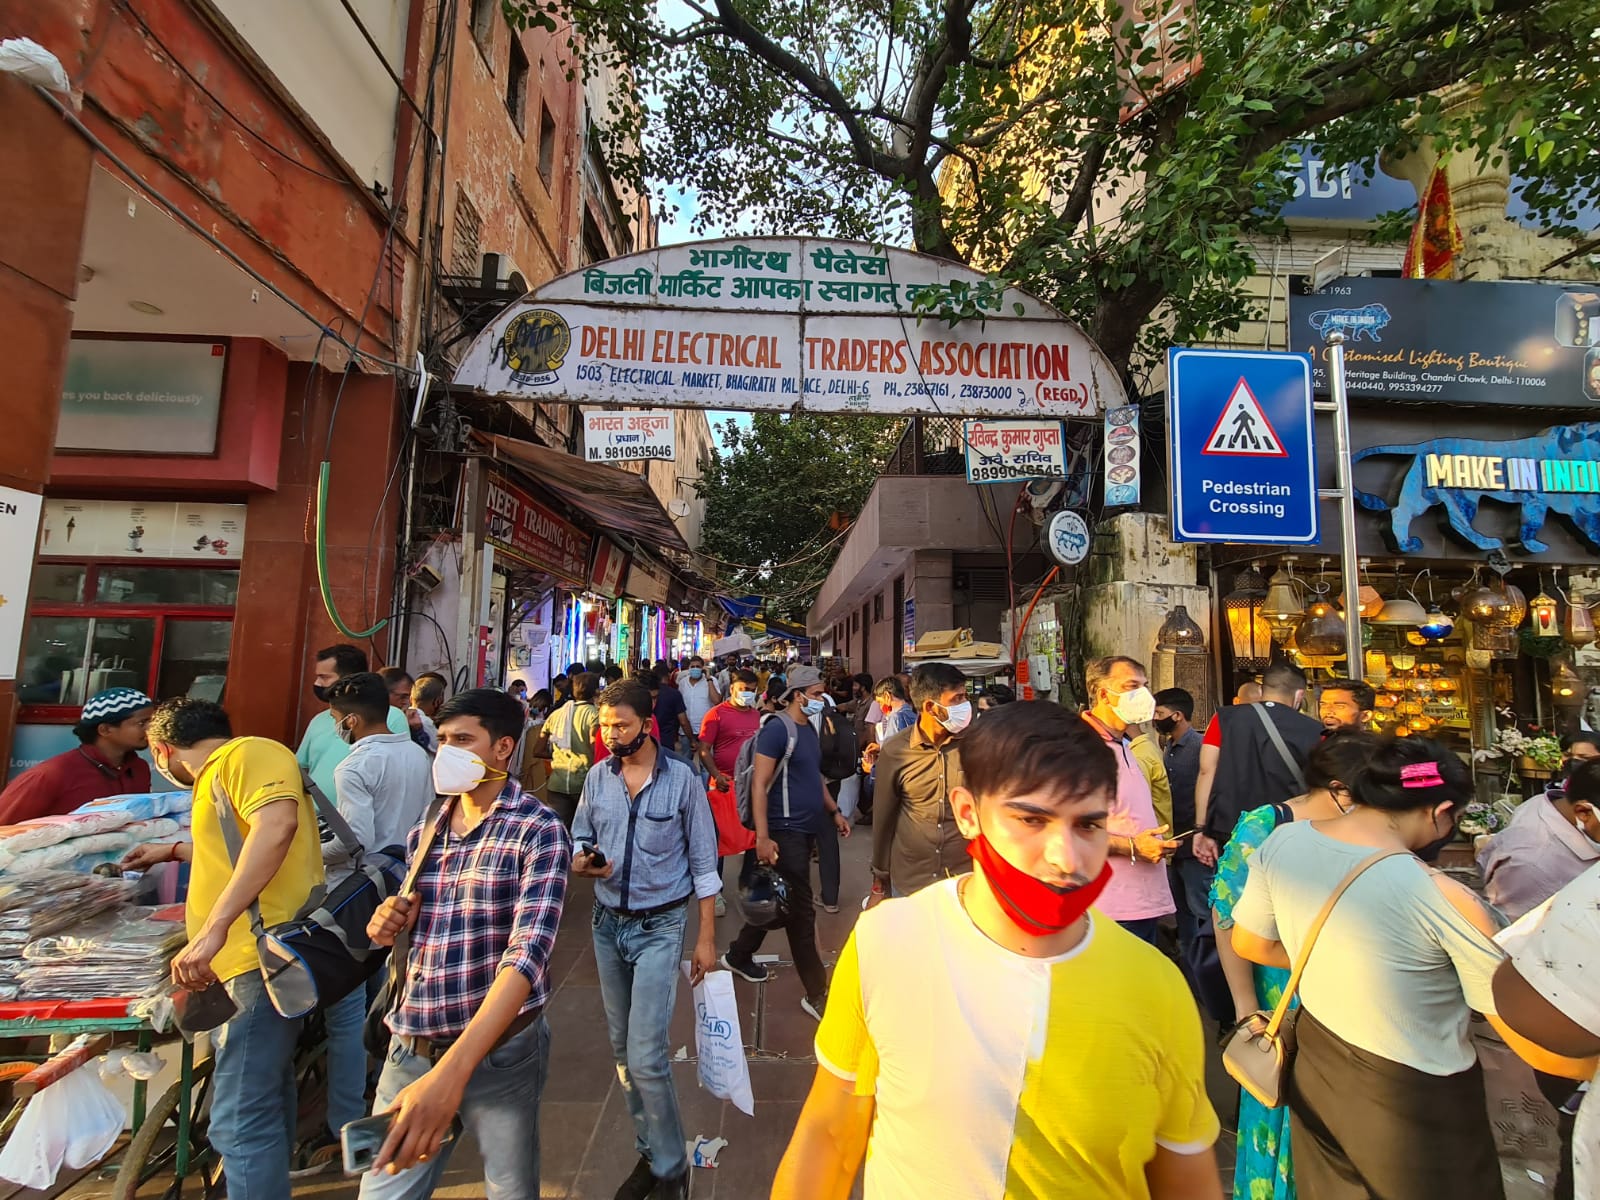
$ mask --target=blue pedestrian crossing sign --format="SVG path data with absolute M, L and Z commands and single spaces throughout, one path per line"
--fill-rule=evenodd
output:
M 1171 478 L 1171 519 L 1173 540 L 1296 545 L 1313 545 L 1320 541 L 1311 360 L 1306 354 L 1173 348 L 1169 351 L 1168 414 Z

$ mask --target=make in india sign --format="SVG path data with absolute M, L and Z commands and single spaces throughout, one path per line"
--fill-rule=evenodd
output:
M 1079 327 L 1027 294 L 996 285 L 968 267 L 902 250 L 832 240 L 745 238 L 659 248 L 603 262 L 552 281 L 507 309 L 474 341 L 455 377 L 455 384 L 509 399 L 618 405 L 1043 418 L 1093 417 L 1126 401 L 1115 371 Z

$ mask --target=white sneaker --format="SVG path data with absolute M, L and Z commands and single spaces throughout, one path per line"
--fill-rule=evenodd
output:
M 727 905 L 723 896 L 720 894 L 716 896 L 714 908 L 715 916 L 722 917 L 727 914 Z

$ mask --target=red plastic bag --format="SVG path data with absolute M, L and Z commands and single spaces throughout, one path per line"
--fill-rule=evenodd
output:
M 736 799 L 731 789 L 723 791 L 708 787 L 708 798 L 718 834 L 718 856 L 723 857 L 742 853 L 753 848 L 755 844 L 755 832 L 742 825 L 739 818 Z

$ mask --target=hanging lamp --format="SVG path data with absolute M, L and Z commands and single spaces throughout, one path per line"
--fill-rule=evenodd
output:
M 1156 650 L 1168 650 L 1178 653 L 1205 653 L 1204 634 L 1200 627 L 1187 612 L 1186 606 L 1180 604 L 1173 607 L 1158 631 L 1156 642 Z
M 1235 576 L 1233 590 L 1224 597 L 1223 606 L 1229 630 L 1231 646 L 1236 668 L 1241 671 L 1251 672 L 1263 670 L 1270 663 L 1272 650 L 1272 627 L 1261 609 L 1268 590 L 1257 565 L 1253 563 Z
M 1567 612 L 1562 627 L 1562 637 L 1570 646 L 1579 647 L 1591 644 L 1596 640 L 1596 628 L 1585 598 L 1572 592 L 1570 588 L 1571 580 L 1569 575 L 1569 590 L 1566 595 L 1567 603 Z
M 1528 601 L 1528 616 L 1530 624 L 1530 632 L 1536 637 L 1558 637 L 1562 634 L 1559 618 L 1559 605 L 1555 598 L 1546 593 L 1541 585 L 1539 593 L 1532 599 Z
M 1296 628 L 1305 612 L 1305 607 L 1300 599 L 1292 565 L 1294 561 L 1293 557 L 1284 559 L 1285 565 L 1274 573 L 1268 585 L 1262 608 L 1277 641 L 1282 644 Z

